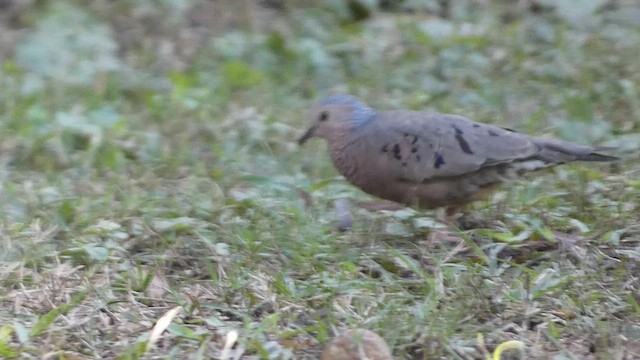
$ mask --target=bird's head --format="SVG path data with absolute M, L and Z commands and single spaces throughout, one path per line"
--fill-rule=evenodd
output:
M 356 98 L 348 95 L 338 95 L 325 98 L 312 107 L 308 115 L 308 119 L 311 125 L 304 135 L 298 139 L 300 145 L 304 144 L 309 139 L 316 136 L 329 140 L 338 135 L 350 131 L 355 131 L 370 121 L 376 115 L 375 111 Z

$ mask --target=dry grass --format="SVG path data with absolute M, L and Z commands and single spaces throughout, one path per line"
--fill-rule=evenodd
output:
M 179 2 L 96 2 L 76 6 L 61 2 L 5 1 L 0 23 L 3 33 L 0 80 L 0 357 L 60 359 L 111 358 L 318 358 L 323 345 L 345 329 L 366 328 L 381 334 L 398 359 L 479 359 L 509 339 L 524 343 L 523 359 L 632 359 L 640 357 L 640 188 L 638 158 L 640 125 L 638 23 L 632 15 L 640 11 L 633 0 L 604 5 L 576 20 L 567 0 L 556 6 L 460 1 L 442 9 L 438 3 L 409 11 L 410 3 L 371 11 L 356 1 L 309 5 L 298 2 Z M 351 231 L 338 231 L 345 198 L 372 201 L 337 177 L 320 142 L 299 150 L 294 140 L 305 126 L 301 113 L 315 98 L 333 90 L 354 93 L 381 108 L 439 109 L 537 134 L 548 134 L 574 141 L 618 145 L 625 160 L 613 165 L 568 165 L 505 188 L 473 207 L 469 229 L 444 233 L 437 225 L 438 214 L 407 209 L 375 211 L 353 207 Z M 162 316 L 169 325 L 159 337 L 151 332 Z M 217 23 L 212 15 L 212 6 L 229 8 Z M 228 344 L 229 334 L 237 334 L 237 341 Z M 477 341 L 482 333 L 486 349 Z

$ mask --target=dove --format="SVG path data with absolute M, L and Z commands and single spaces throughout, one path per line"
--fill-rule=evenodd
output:
M 593 147 L 549 138 L 532 136 L 499 126 L 477 122 L 462 116 L 441 113 L 403 110 L 377 111 L 353 96 L 345 95 L 336 95 L 325 98 L 313 106 L 308 115 L 311 126 L 297 141 L 302 145 L 313 137 L 323 138 L 327 142 L 330 156 L 339 173 L 351 183 L 368 194 L 408 206 L 423 209 L 445 208 L 447 215 L 454 215 L 462 207 L 474 201 L 486 198 L 490 192 L 500 185 L 517 179 L 526 173 L 574 161 L 608 162 L 618 160 L 618 157 L 597 153 L 611 149 Z

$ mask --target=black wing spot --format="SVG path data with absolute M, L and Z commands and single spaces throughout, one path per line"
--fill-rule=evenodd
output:
M 413 147 L 411 150 L 412 153 L 416 153 L 418 150 L 418 148 L 417 147 Z
M 478 128 L 481 126 L 478 124 L 474 124 L 473 126 L 474 128 Z
M 492 130 L 489 130 L 488 133 L 490 136 L 495 137 L 499 136 L 499 134 Z
M 382 147 L 381 151 L 385 153 L 389 151 L 388 146 L 388 144 L 386 144 Z
M 443 165 L 446 164 L 446 163 L 442 155 L 438 153 L 436 153 L 434 165 L 435 168 L 438 169 Z
M 399 144 L 395 144 L 393 147 L 393 154 L 395 159 L 397 160 L 401 160 L 402 156 L 401 157 L 401 152 Z
M 410 139 L 411 139 L 410 142 L 411 145 L 415 144 L 418 140 L 418 137 L 415 135 L 407 133 L 404 133 L 404 137 Z
M 416 155 L 415 158 L 418 163 L 419 161 L 420 163 L 421 159 L 420 155 Z
M 470 148 L 468 142 L 464 139 L 462 130 L 455 126 L 453 126 L 455 130 L 455 138 L 459 145 L 462 151 L 468 154 L 473 154 L 473 152 Z

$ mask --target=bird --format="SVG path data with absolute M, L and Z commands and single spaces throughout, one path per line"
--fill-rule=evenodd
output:
M 500 126 L 477 122 L 463 116 L 433 112 L 402 110 L 377 111 L 356 97 L 349 95 L 334 95 L 325 98 L 313 105 L 308 113 L 309 129 L 297 140 L 301 146 L 314 136 L 326 140 L 330 156 L 339 173 L 361 190 L 376 197 L 420 209 L 445 208 L 447 216 L 455 215 L 466 205 L 485 198 L 500 185 L 517 179 L 530 172 L 574 161 L 607 162 L 619 160 L 618 157 L 600 153 L 614 148 L 588 146 L 550 138 L 532 136 Z
M 321 355 L 320 360 L 361 360 L 365 359 L 374 360 L 393 360 L 390 349 L 384 339 L 374 332 L 366 329 L 351 329 L 338 336 L 326 345 Z

